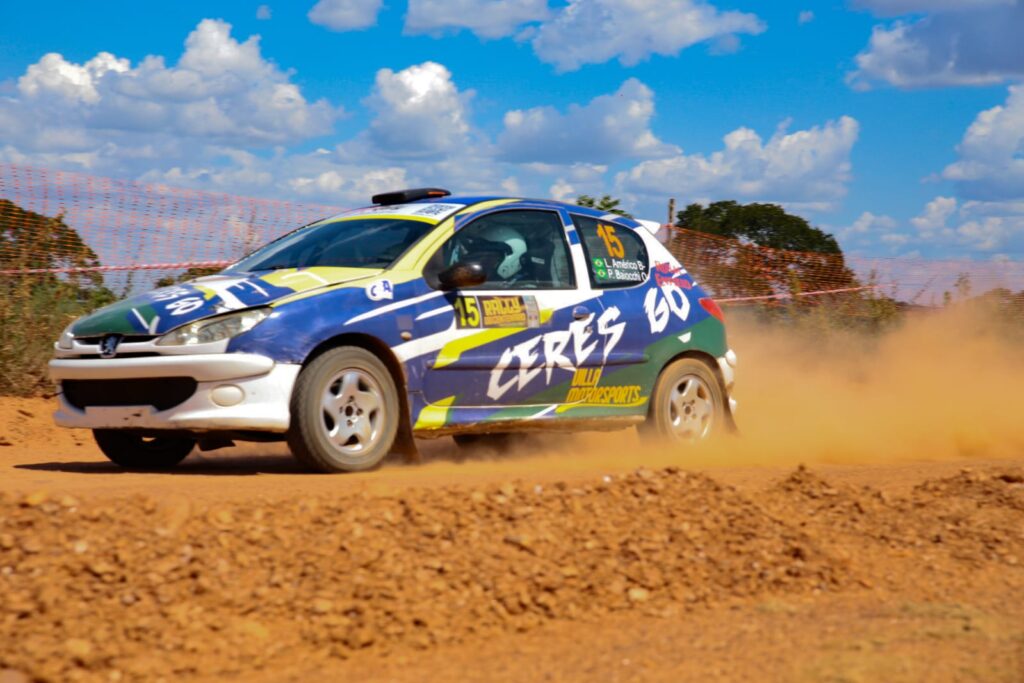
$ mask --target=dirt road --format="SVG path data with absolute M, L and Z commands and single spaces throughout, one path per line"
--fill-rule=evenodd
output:
M 377 472 L 345 476 L 305 475 L 280 446 L 255 446 L 192 456 L 173 473 L 124 473 L 102 459 L 88 434 L 52 428 L 46 400 L 0 399 L 0 683 L 47 681 L 585 681 L 776 681 L 813 682 L 1024 681 L 1024 436 L 1019 409 L 1024 360 L 1017 340 L 979 313 L 957 312 L 921 318 L 885 335 L 791 334 L 780 327 L 731 327 L 740 362 L 741 438 L 719 440 L 696 451 L 645 447 L 631 432 L 529 440 L 512 454 L 478 453 L 468 458 L 447 440 L 424 444 L 422 463 L 389 462 Z
M 50 428 L 47 401 L 2 400 L 0 409 L 0 593 L 0 681 L 240 680 L 722 681 L 1024 681 L 1024 459 L 957 459 L 866 464 L 816 463 L 798 469 L 799 451 L 761 466 L 641 450 L 630 436 L 578 437 L 504 457 L 485 454 L 466 461 L 449 442 L 427 443 L 421 465 L 395 463 L 368 475 L 332 477 L 302 474 L 279 447 L 264 447 L 190 458 L 175 474 L 122 473 L 104 461 L 86 435 Z

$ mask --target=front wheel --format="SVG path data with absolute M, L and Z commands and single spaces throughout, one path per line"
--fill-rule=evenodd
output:
M 304 465 L 321 472 L 345 472 L 367 470 L 376 467 L 389 452 L 396 439 L 400 420 L 400 405 L 396 387 L 388 369 L 376 355 L 360 347 L 340 347 L 324 353 L 304 368 L 297 379 L 291 402 L 291 424 L 287 438 L 292 453 Z
M 660 375 L 652 395 L 647 420 L 641 430 L 643 434 L 682 443 L 698 443 L 708 438 L 725 427 L 727 419 L 723 389 L 715 373 L 704 363 L 694 358 L 682 358 L 668 365 Z
M 173 467 L 186 458 L 194 448 L 196 441 L 188 437 L 168 436 L 147 437 L 127 431 L 112 429 L 95 429 L 93 433 L 95 441 L 106 457 L 116 464 L 127 469 L 148 470 L 159 470 Z

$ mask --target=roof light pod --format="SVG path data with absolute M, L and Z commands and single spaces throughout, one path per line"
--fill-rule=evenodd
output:
M 448 190 L 439 188 L 419 188 L 415 189 L 409 189 L 385 193 L 374 195 L 371 200 L 373 204 L 382 205 L 390 205 L 408 203 L 422 199 L 446 197 L 451 194 Z

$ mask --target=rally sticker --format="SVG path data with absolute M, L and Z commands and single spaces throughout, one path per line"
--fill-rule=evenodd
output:
M 479 297 L 459 297 L 455 303 L 457 328 L 519 327 L 539 327 L 540 323 L 539 309 L 534 296 L 481 296 Z
M 371 301 L 392 300 L 394 297 L 393 285 L 388 279 L 383 279 L 372 283 L 366 288 L 366 294 Z

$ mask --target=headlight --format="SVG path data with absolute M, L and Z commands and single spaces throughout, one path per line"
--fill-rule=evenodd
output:
M 61 334 L 57 343 L 57 347 L 63 350 L 73 350 L 74 347 L 73 342 L 74 337 L 71 331 L 72 325 L 68 325 Z
M 209 343 L 231 338 L 252 329 L 270 315 L 270 309 L 263 308 L 247 310 L 232 314 L 198 321 L 181 327 L 167 333 L 156 341 L 156 345 L 167 346 L 193 345 Z

